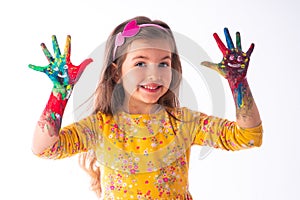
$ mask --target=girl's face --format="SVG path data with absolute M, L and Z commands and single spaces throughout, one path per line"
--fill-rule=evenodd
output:
M 131 112 L 141 113 L 142 112 L 149 112 L 151 108 L 159 99 L 162 96 L 167 92 L 171 82 L 172 77 L 171 56 L 171 52 L 167 42 L 162 40 L 135 40 L 128 48 L 126 57 L 122 67 L 122 82 L 125 92 L 125 100 L 123 105 Z

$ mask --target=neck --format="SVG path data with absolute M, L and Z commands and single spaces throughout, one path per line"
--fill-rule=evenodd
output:
M 139 105 L 135 103 L 136 104 L 132 104 L 129 102 L 122 104 L 122 110 L 130 114 L 151 114 L 156 113 L 161 110 L 162 106 L 158 104 L 147 104 Z

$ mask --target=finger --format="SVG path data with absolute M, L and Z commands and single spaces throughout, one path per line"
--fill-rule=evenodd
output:
M 60 49 L 58 44 L 57 39 L 55 35 L 53 35 L 52 38 L 52 42 L 54 53 L 56 58 L 59 58 L 61 54 Z
M 80 68 L 84 68 L 84 70 L 87 66 L 88 65 L 92 62 L 93 62 L 93 59 L 91 58 L 87 58 L 89 59 L 85 59 L 80 65 Z
M 93 63 L 93 59 L 89 58 L 87 59 L 86 59 L 79 65 L 79 69 L 77 74 L 76 81 L 78 80 L 85 69 L 92 61 Z
M 234 49 L 234 45 L 232 41 L 232 39 L 229 32 L 228 28 L 224 28 L 224 32 L 228 48 L 231 50 L 232 49 Z
M 236 32 L 236 47 L 240 50 L 242 51 L 241 41 L 241 37 L 239 32 Z
M 249 48 L 247 52 L 246 53 L 248 57 L 250 57 L 254 49 L 254 45 L 255 47 L 254 43 L 252 43 Z
M 71 37 L 72 36 L 68 35 L 66 41 L 66 43 L 64 51 L 64 55 L 66 56 L 66 60 L 69 61 L 70 61 L 71 47 Z
M 43 49 L 44 54 L 49 62 L 50 63 L 54 61 L 54 59 L 49 51 L 44 43 L 41 43 L 42 51 Z
M 217 33 L 214 33 L 213 35 L 218 46 L 224 56 L 226 55 L 228 49 L 226 47 L 219 37 Z
M 44 72 L 44 71 L 48 66 L 45 67 L 33 65 L 31 64 L 29 64 L 28 67 L 36 71 L 43 72 Z
M 201 61 L 201 65 L 202 65 L 215 70 L 218 71 L 218 64 L 206 61 L 202 62 Z
M 201 63 L 203 65 L 218 72 L 221 76 L 225 77 L 226 75 L 226 66 L 221 64 L 212 63 L 210 62 L 205 61 Z

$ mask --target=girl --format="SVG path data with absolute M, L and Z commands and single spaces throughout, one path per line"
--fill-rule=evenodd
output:
M 78 66 L 73 65 L 70 60 L 70 36 L 67 37 L 66 47 L 62 56 L 55 35 L 52 39 L 55 57 L 51 55 L 44 44 L 40 45 L 50 64 L 44 67 L 29 65 L 32 69 L 46 73 L 54 84 L 49 100 L 38 122 L 35 130 L 32 149 L 34 154 L 46 158 L 59 159 L 80 153 L 80 164 L 92 177 L 91 186 L 98 196 L 107 199 L 192 199 L 188 186 L 188 176 L 190 149 L 192 145 L 206 145 L 227 150 L 240 150 L 262 145 L 262 127 L 259 113 L 249 88 L 246 77 L 250 56 L 254 47 L 253 43 L 246 53 L 242 52 L 239 33 L 236 34 L 236 48 L 226 28 L 225 33 L 228 49 L 222 42 L 217 34 L 213 34 L 223 55 L 223 60 L 218 64 L 203 62 L 202 64 L 217 71 L 228 80 L 235 101 L 237 118 L 234 122 L 179 107 L 178 97 L 178 89 L 181 79 L 182 69 L 174 38 L 168 25 L 161 21 L 152 21 L 145 17 L 137 17 L 124 22 L 116 27 L 107 40 L 105 54 L 103 71 L 95 93 L 94 111 L 91 115 L 67 127 L 61 128 L 61 123 L 64 110 L 74 86 L 87 65 L 93 61 L 88 58 Z

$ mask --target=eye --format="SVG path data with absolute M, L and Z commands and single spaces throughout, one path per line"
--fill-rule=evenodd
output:
M 59 71 L 59 69 L 60 68 L 56 67 L 52 70 L 57 71 Z
M 65 69 L 68 69 L 68 66 L 66 65 L 65 64 L 63 68 Z
M 163 62 L 159 64 L 159 67 L 169 67 L 169 64 L 165 62 Z
M 238 56 L 237 59 L 238 62 L 242 62 L 243 60 L 242 56 Z
M 235 59 L 235 56 L 234 55 L 230 55 L 229 60 L 231 60 L 231 61 Z
M 135 64 L 135 66 L 140 67 L 145 67 L 147 65 L 143 62 L 139 62 Z

